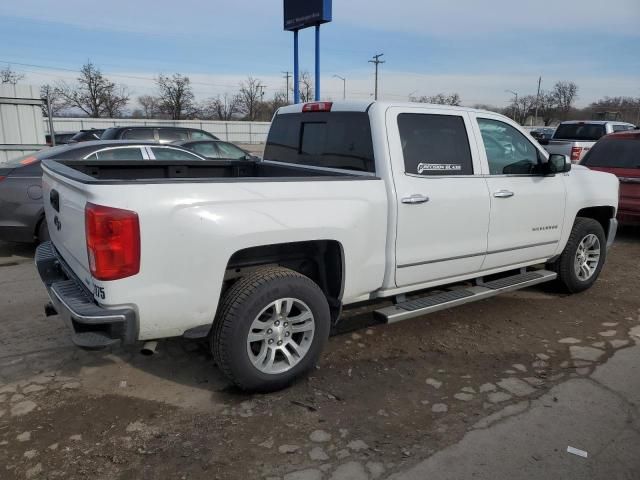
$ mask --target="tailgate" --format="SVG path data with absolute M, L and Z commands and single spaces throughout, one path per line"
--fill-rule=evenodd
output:
M 45 213 L 52 243 L 75 274 L 90 288 L 92 282 L 88 264 L 87 250 L 85 236 L 85 226 L 84 211 L 87 200 L 89 185 L 74 181 L 53 172 L 43 165 L 43 197 Z
M 571 149 L 573 142 L 560 140 L 549 140 L 548 144 L 544 145 L 544 149 L 551 154 L 561 154 L 565 155 L 570 156 L 571 153 Z

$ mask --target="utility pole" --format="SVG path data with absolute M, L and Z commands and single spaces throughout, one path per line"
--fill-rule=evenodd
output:
M 286 78 L 286 101 L 288 105 L 289 103 L 289 81 L 291 77 L 291 72 L 287 71 L 281 73 L 285 74 L 284 75 L 284 78 Z
M 535 120 L 537 124 L 538 118 L 538 113 L 540 97 L 541 85 L 542 81 L 542 77 L 540 76 L 539 78 L 538 85 L 536 101 L 535 116 Z
M 369 63 L 371 63 L 375 64 L 375 88 L 374 99 L 378 101 L 378 74 L 379 64 L 382 64 L 386 62 L 378 59 L 384 55 L 383 53 L 381 54 L 374 55 L 372 60 L 369 60 Z
M 260 84 L 255 87 L 260 90 L 260 94 L 261 100 L 262 102 L 264 98 L 264 91 L 266 87 L 265 85 Z
M 333 75 L 333 77 L 342 80 L 343 84 L 343 100 L 347 99 L 346 98 L 346 78 L 339 75 Z

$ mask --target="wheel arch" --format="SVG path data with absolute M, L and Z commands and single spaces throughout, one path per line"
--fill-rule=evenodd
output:
M 343 245 L 337 240 L 312 240 L 255 246 L 236 251 L 230 258 L 227 264 L 222 294 L 240 278 L 244 276 L 254 268 L 266 265 L 278 265 L 293 270 L 310 278 L 321 288 L 327 298 L 331 311 L 333 322 L 338 318 L 342 305 L 341 299 L 343 295 L 345 282 L 345 259 Z
M 576 219 L 579 217 L 590 218 L 599 222 L 602 226 L 605 233 L 605 237 L 608 239 L 610 233 L 609 229 L 611 220 L 615 217 L 615 206 L 597 206 L 584 208 L 578 211 L 576 215 Z

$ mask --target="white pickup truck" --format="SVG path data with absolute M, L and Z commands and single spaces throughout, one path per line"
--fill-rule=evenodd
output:
M 550 140 L 540 142 L 549 154 L 561 154 L 569 156 L 572 162 L 576 163 L 580 161 L 600 138 L 611 133 L 630 130 L 636 127 L 632 124 L 623 122 L 611 121 L 567 121 L 560 124 L 555 131 L 553 136 Z
M 569 293 L 588 289 L 599 275 L 617 228 L 618 182 L 615 176 L 574 165 L 564 156 L 550 157 L 516 124 L 502 115 L 473 109 L 416 104 L 320 102 L 281 108 L 274 117 L 262 161 L 217 162 L 213 161 L 44 161 L 43 189 L 52 242 L 38 247 L 36 263 L 51 300 L 46 312 L 64 317 L 78 346 L 92 348 L 171 337 L 208 338 L 214 357 L 222 371 L 242 389 L 264 391 L 282 388 L 315 365 L 342 308 L 384 298 L 394 300 L 375 310 L 381 320 L 395 322 L 554 279 Z

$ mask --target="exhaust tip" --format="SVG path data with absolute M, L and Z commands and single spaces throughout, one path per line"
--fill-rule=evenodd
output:
M 149 342 L 145 342 L 140 352 L 142 355 L 147 356 L 151 356 L 155 354 L 157 350 L 158 342 L 156 341 L 147 341 Z

